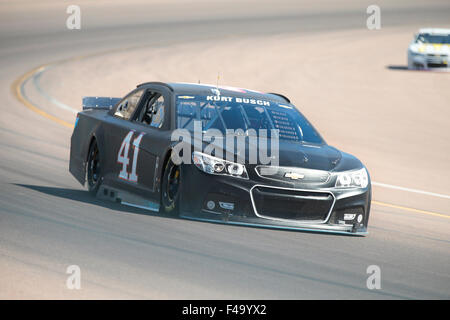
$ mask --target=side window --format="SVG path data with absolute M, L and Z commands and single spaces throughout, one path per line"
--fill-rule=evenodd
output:
M 144 91 L 145 90 L 140 90 L 127 97 L 121 101 L 114 114 L 114 116 L 128 120 L 132 116 L 134 111 L 138 105 L 140 99 Z
M 164 121 L 165 109 L 165 104 L 164 97 L 160 94 L 156 93 L 156 94 L 151 95 L 147 104 L 142 110 L 143 114 L 140 118 L 141 122 L 152 127 L 158 128 L 162 127 Z

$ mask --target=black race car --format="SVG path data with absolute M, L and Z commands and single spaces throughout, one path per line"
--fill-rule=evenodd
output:
M 167 214 L 197 220 L 262 227 L 316 231 L 363 235 L 367 233 L 371 199 L 371 186 L 369 174 L 364 166 L 357 158 L 328 145 L 314 128 L 284 95 L 270 93 L 262 93 L 246 89 L 198 84 L 149 82 L 140 85 L 123 98 L 83 97 L 83 111 L 78 113 L 71 141 L 70 171 L 81 184 L 87 183 L 88 190 L 98 197 Z

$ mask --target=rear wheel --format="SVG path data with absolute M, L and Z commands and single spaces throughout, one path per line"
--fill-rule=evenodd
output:
M 175 164 L 169 159 L 166 164 L 163 175 L 162 179 L 161 190 L 161 211 L 166 214 L 171 215 L 178 215 L 179 211 L 179 204 L 181 181 L 181 167 Z
M 87 183 L 88 191 L 95 196 L 101 184 L 102 178 L 102 172 L 100 162 L 100 153 L 95 139 L 91 144 L 88 155 L 87 166 Z

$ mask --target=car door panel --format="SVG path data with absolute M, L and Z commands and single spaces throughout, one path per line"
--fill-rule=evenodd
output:
M 104 125 L 106 151 L 106 171 L 104 177 L 105 184 L 150 199 L 154 199 L 159 201 L 159 192 L 158 188 L 159 178 L 158 173 L 161 157 L 164 156 L 168 145 L 170 145 L 170 131 L 152 127 L 139 121 L 139 115 L 146 102 L 150 101 L 156 91 L 147 90 L 143 96 L 134 114 L 130 120 L 123 119 L 115 116 L 111 113 Z

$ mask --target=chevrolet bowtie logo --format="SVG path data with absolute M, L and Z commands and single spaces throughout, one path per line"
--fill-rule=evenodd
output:
M 293 180 L 303 179 L 304 177 L 304 175 L 302 174 L 300 174 L 292 172 L 288 172 L 286 173 L 285 173 L 284 177 L 289 178 Z

